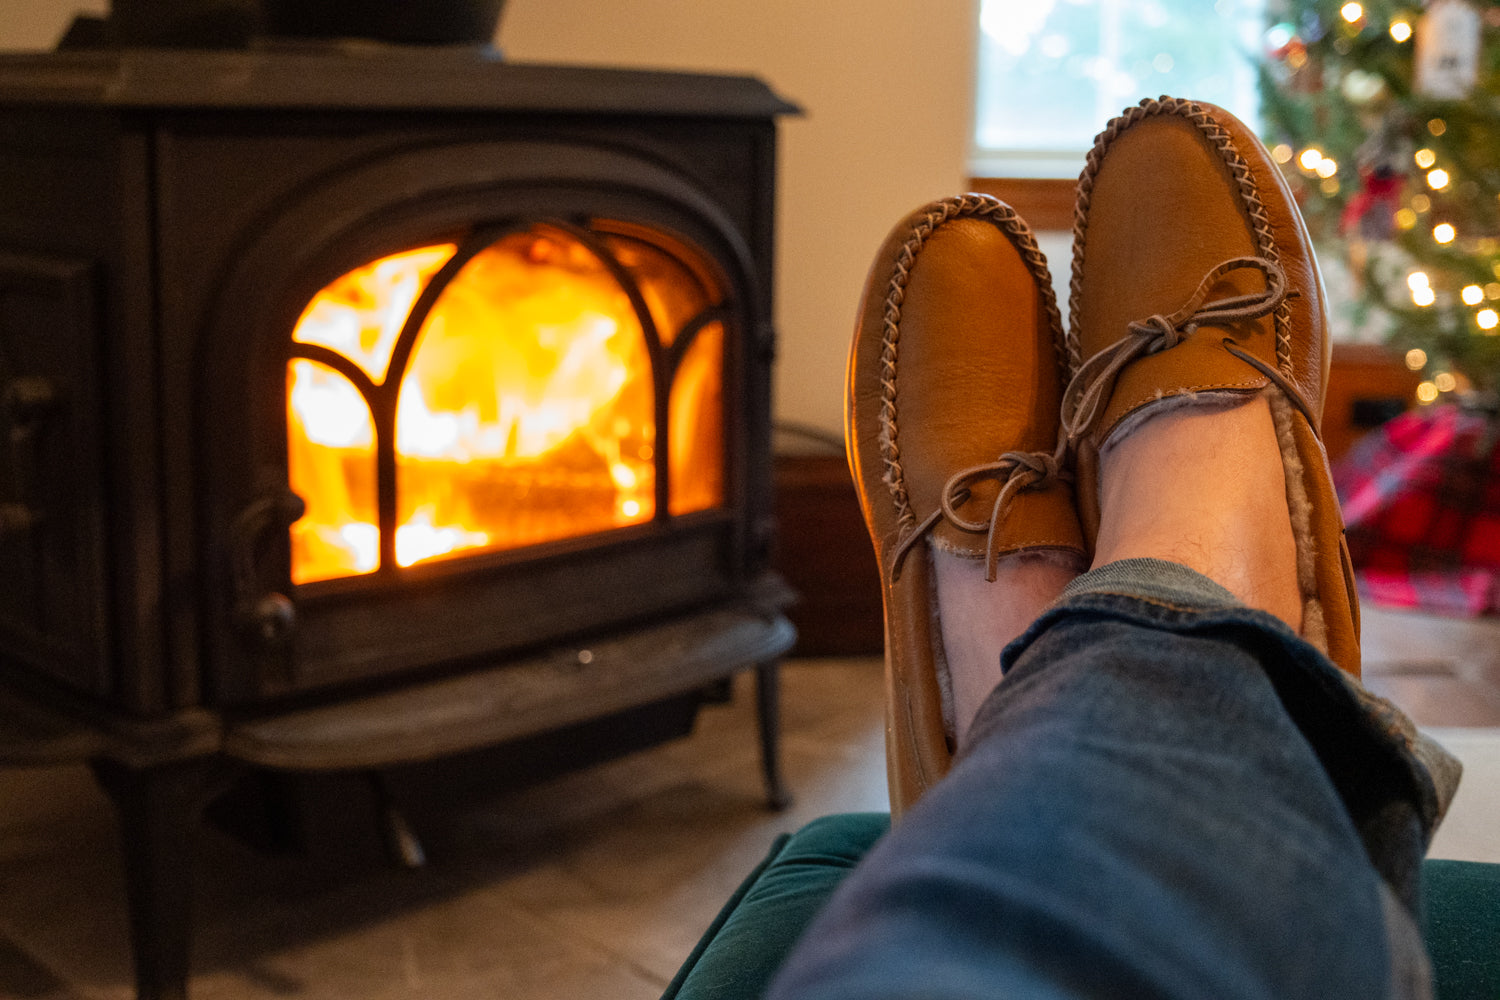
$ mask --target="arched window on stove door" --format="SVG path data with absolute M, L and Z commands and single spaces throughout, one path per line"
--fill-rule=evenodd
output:
M 384 572 L 433 560 L 554 542 L 720 506 L 724 496 L 723 364 L 726 315 L 722 292 L 695 253 L 654 231 L 623 223 L 596 222 L 585 228 L 552 220 L 482 232 L 462 242 L 417 247 L 361 265 L 327 285 L 308 303 L 294 329 L 287 371 L 289 477 L 308 510 L 291 529 L 294 584 Z

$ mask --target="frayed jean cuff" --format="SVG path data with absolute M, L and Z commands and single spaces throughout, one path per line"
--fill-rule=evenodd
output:
M 1058 600 L 1002 652 L 1001 665 L 1006 676 L 1019 669 L 1046 669 L 1046 664 L 1026 655 L 1042 636 L 1077 623 L 1114 621 L 1177 634 L 1201 636 L 1231 643 L 1253 656 L 1269 678 L 1283 707 L 1316 753 L 1348 809 L 1374 863 L 1402 901 L 1416 911 L 1419 861 L 1453 798 L 1461 773 L 1461 763 L 1413 724 L 1395 705 L 1372 694 L 1274 615 L 1242 605 L 1226 588 L 1185 566 L 1156 559 L 1126 559 L 1091 570 L 1071 582 Z M 974 721 L 976 732 L 984 727 L 987 704 Z

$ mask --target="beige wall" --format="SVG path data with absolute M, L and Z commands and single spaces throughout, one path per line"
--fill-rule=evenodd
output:
M 781 340 L 776 386 L 777 417 L 840 430 L 842 376 L 849 335 L 866 265 L 888 228 L 911 207 L 961 190 L 965 173 L 978 0 L 629 0 L 510 0 L 498 40 L 510 59 L 748 73 L 760 76 L 807 113 L 782 125 L 777 321 Z M 101 11 L 106 0 L 0 0 L 0 48 L 48 48 L 76 10 Z
M 888 229 L 900 216 L 926 200 L 958 192 L 965 180 L 978 0 L 635 0 L 621 4 L 593 0 L 511 0 L 498 40 L 509 58 L 530 61 L 558 61 L 751 73 L 806 110 L 806 117 L 784 121 L 779 199 L 777 321 L 781 342 L 776 383 L 776 416 L 839 431 L 845 355 L 865 268 Z
M 61 35 L 76 13 L 101 13 L 108 8 L 107 0 L 0 0 L 0 47 L 7 50 L 26 49 L 50 49 Z

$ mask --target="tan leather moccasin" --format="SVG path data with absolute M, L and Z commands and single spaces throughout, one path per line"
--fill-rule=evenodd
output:
M 1129 109 L 1098 136 L 1079 182 L 1070 301 L 1069 357 L 1077 373 L 1064 395 L 1063 430 L 1076 454 L 1080 513 L 1091 547 L 1098 527 L 1097 458 L 1100 448 L 1151 410 L 1195 394 L 1254 394 L 1269 388 L 1297 547 L 1304 636 L 1355 677 L 1359 671 L 1358 606 L 1340 512 L 1319 435 L 1329 358 L 1323 287 L 1305 227 L 1277 165 L 1249 129 L 1227 112 L 1209 104 L 1164 97 Z
M 849 461 L 884 578 L 888 774 L 893 812 L 899 814 L 948 771 L 953 751 L 952 712 L 930 554 L 935 548 L 985 562 L 991 579 L 1001 554 L 1058 549 L 1081 558 L 1084 544 L 1058 447 L 1057 414 L 1061 399 L 1063 331 L 1046 263 L 1029 229 L 1009 206 L 987 196 L 969 195 L 936 202 L 916 211 L 895 227 L 878 253 L 867 279 L 849 364 L 845 417 Z

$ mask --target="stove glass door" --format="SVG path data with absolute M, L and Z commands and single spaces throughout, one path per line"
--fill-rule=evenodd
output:
M 582 537 L 724 504 L 723 380 L 726 312 L 720 287 L 697 254 L 666 236 L 622 223 L 541 222 L 476 233 L 465 241 L 416 247 L 361 265 L 328 284 L 307 304 L 292 333 L 287 369 L 288 462 L 291 487 L 306 503 L 306 514 L 291 527 L 294 584 L 393 571 L 423 562 Z

